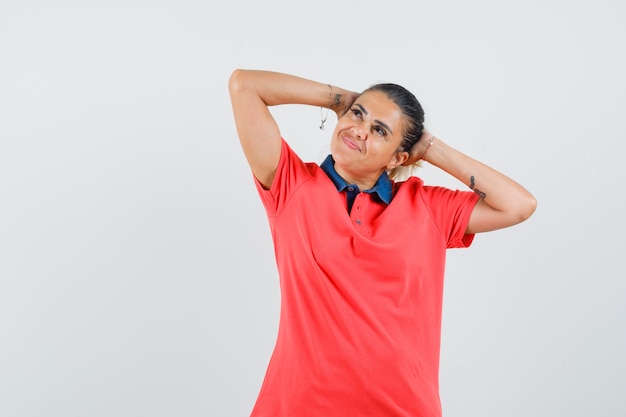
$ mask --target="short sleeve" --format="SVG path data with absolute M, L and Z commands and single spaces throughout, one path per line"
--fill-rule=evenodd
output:
M 256 187 L 263 204 L 269 216 L 274 216 L 279 213 L 288 202 L 292 194 L 304 183 L 312 178 L 308 164 L 304 163 L 296 153 L 291 148 L 283 138 L 282 141 L 281 153 L 275 176 L 269 189 L 265 189 L 259 181 L 255 178 Z
M 426 186 L 424 189 L 424 198 L 425 202 L 429 208 L 432 218 L 438 226 L 447 242 L 447 248 L 465 248 L 470 246 L 473 240 L 475 235 L 465 233 L 473 210 L 479 198 L 476 193 L 469 191 L 452 190 L 444 187 L 434 186 Z

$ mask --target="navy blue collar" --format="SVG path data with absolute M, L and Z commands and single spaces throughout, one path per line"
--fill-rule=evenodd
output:
M 350 184 L 343 179 L 336 171 L 334 167 L 334 160 L 332 159 L 332 155 L 329 154 L 320 166 L 322 169 L 329 177 L 335 185 L 339 192 L 346 190 L 351 191 L 356 191 L 356 195 L 360 190 L 356 184 Z M 363 192 L 371 194 L 376 194 L 380 200 L 387 204 L 391 202 L 392 197 L 393 183 L 385 170 L 383 172 L 373 187 L 367 190 L 363 190 Z

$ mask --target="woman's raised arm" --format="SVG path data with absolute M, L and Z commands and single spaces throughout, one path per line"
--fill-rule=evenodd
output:
M 425 131 L 420 139 L 413 148 L 407 164 L 423 159 L 453 176 L 465 184 L 481 197 L 473 211 L 467 228 L 466 233 L 476 233 L 490 231 L 512 226 L 526 220 L 534 213 L 537 203 L 533 195 L 521 185 L 512 179 L 498 171 L 470 157 L 451 147 L 434 136 L 429 132 Z
M 281 135 L 277 124 L 267 107 L 284 104 L 302 104 L 330 108 L 339 115 L 347 111 L 347 106 L 351 105 L 356 93 L 326 84 L 287 74 L 268 71 L 236 69 L 229 78 L 229 89 L 236 127 L 243 150 L 253 174 L 265 188 L 269 188 L 272 183 L 280 157 L 281 145 Z

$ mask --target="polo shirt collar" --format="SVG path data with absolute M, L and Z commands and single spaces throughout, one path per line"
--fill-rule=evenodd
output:
M 383 172 L 373 187 L 367 190 L 363 190 L 363 192 L 371 194 L 376 194 L 384 203 L 388 204 L 391 202 L 392 196 L 393 184 L 386 171 Z M 334 167 L 334 161 L 331 154 L 329 154 L 320 166 L 325 173 L 327 174 L 334 184 L 339 192 L 343 191 L 350 187 L 354 187 L 357 190 L 359 190 L 357 184 L 350 184 L 341 177 L 336 171 Z

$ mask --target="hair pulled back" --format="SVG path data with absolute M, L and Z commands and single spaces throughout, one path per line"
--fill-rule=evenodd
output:
M 391 83 L 381 83 L 372 85 L 362 93 L 374 91 L 378 91 L 383 93 L 399 107 L 404 116 L 405 122 L 403 133 L 403 139 L 401 143 L 401 151 L 410 152 L 412 146 L 418 142 L 424 129 L 424 111 L 420 103 L 414 95 L 405 88 L 397 84 Z

